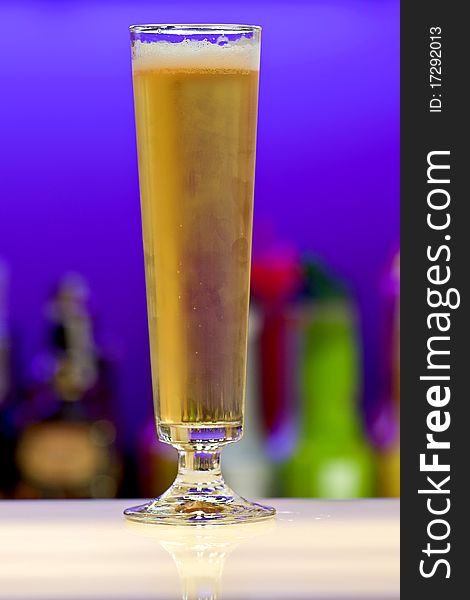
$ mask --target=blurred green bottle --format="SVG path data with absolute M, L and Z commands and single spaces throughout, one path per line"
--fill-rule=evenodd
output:
M 361 414 L 358 404 L 360 384 L 359 369 L 359 345 L 357 337 L 354 311 L 341 287 L 328 277 L 322 269 L 312 263 L 308 267 L 308 279 L 313 289 L 308 292 L 310 299 L 304 309 L 302 332 L 303 347 L 299 366 L 300 392 L 299 436 L 295 451 L 281 468 L 281 485 L 286 496 L 335 498 L 349 498 L 373 496 L 375 492 L 375 474 L 373 453 L 363 431 Z

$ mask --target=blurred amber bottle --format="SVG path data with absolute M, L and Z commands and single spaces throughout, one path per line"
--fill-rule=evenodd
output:
M 16 461 L 19 477 L 14 491 L 17 498 L 64 498 L 111 497 L 116 494 L 120 475 L 120 465 L 115 443 L 116 434 L 111 412 L 111 397 L 107 362 L 100 354 L 94 340 L 93 323 L 87 307 L 87 285 L 78 275 L 67 275 L 61 281 L 47 309 L 49 342 L 48 347 L 34 360 L 32 384 L 17 408 L 15 418 L 18 435 L 16 446 Z

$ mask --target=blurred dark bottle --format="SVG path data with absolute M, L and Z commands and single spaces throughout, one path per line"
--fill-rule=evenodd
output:
M 400 255 L 398 251 L 387 268 L 382 281 L 382 302 L 383 308 L 382 347 L 383 348 L 381 378 L 381 393 L 373 415 L 371 427 L 374 441 L 378 449 L 378 492 L 379 496 L 400 497 L 400 367 L 399 362 L 400 330 Z
M 8 274 L 6 264 L 0 259 L 0 412 L 6 405 L 9 397 L 11 385 L 10 374 L 10 342 L 7 303 L 8 285 Z
M 14 381 L 12 365 L 10 326 L 8 308 L 8 288 L 9 274 L 7 265 L 0 257 L 0 498 L 10 497 L 13 489 L 15 478 L 14 453 L 13 407 L 15 398 Z
M 305 263 L 307 280 L 306 299 L 303 311 L 302 326 L 303 347 L 299 364 L 300 392 L 299 431 L 296 449 L 280 470 L 281 492 L 287 496 L 337 498 L 372 497 L 375 492 L 375 474 L 373 454 L 363 432 L 361 413 L 358 405 L 360 389 L 360 348 L 356 330 L 355 313 L 342 287 L 317 264 L 310 261 Z
M 16 450 L 16 462 L 20 477 L 16 490 L 16 497 L 50 497 L 54 498 L 111 497 L 116 494 L 121 471 L 115 445 L 116 431 L 112 419 L 110 366 L 100 354 L 94 340 L 92 320 L 87 306 L 88 292 L 86 283 L 80 276 L 73 274 L 62 278 L 47 310 L 49 341 L 47 350 L 36 357 L 33 367 L 34 383 L 18 410 L 16 418 L 19 435 Z

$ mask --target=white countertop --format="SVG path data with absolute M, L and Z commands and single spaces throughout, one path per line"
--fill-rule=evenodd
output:
M 140 502 L 133 500 L 36 501 L 0 501 L 0 599 L 37 599 L 178 600 L 183 597 L 218 600 L 271 599 L 293 600 L 302 599 L 384 599 L 399 598 L 399 502 L 395 500 L 322 501 L 317 500 L 282 499 L 260 501 L 276 507 L 278 514 L 275 520 L 249 525 L 181 527 L 134 524 L 123 521 L 122 509 Z

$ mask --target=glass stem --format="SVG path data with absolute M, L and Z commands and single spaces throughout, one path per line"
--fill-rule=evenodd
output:
M 178 474 L 175 483 L 191 484 L 202 489 L 208 486 L 223 485 L 223 479 L 221 471 L 221 464 L 220 449 L 214 449 L 212 450 L 179 450 L 178 467 Z

